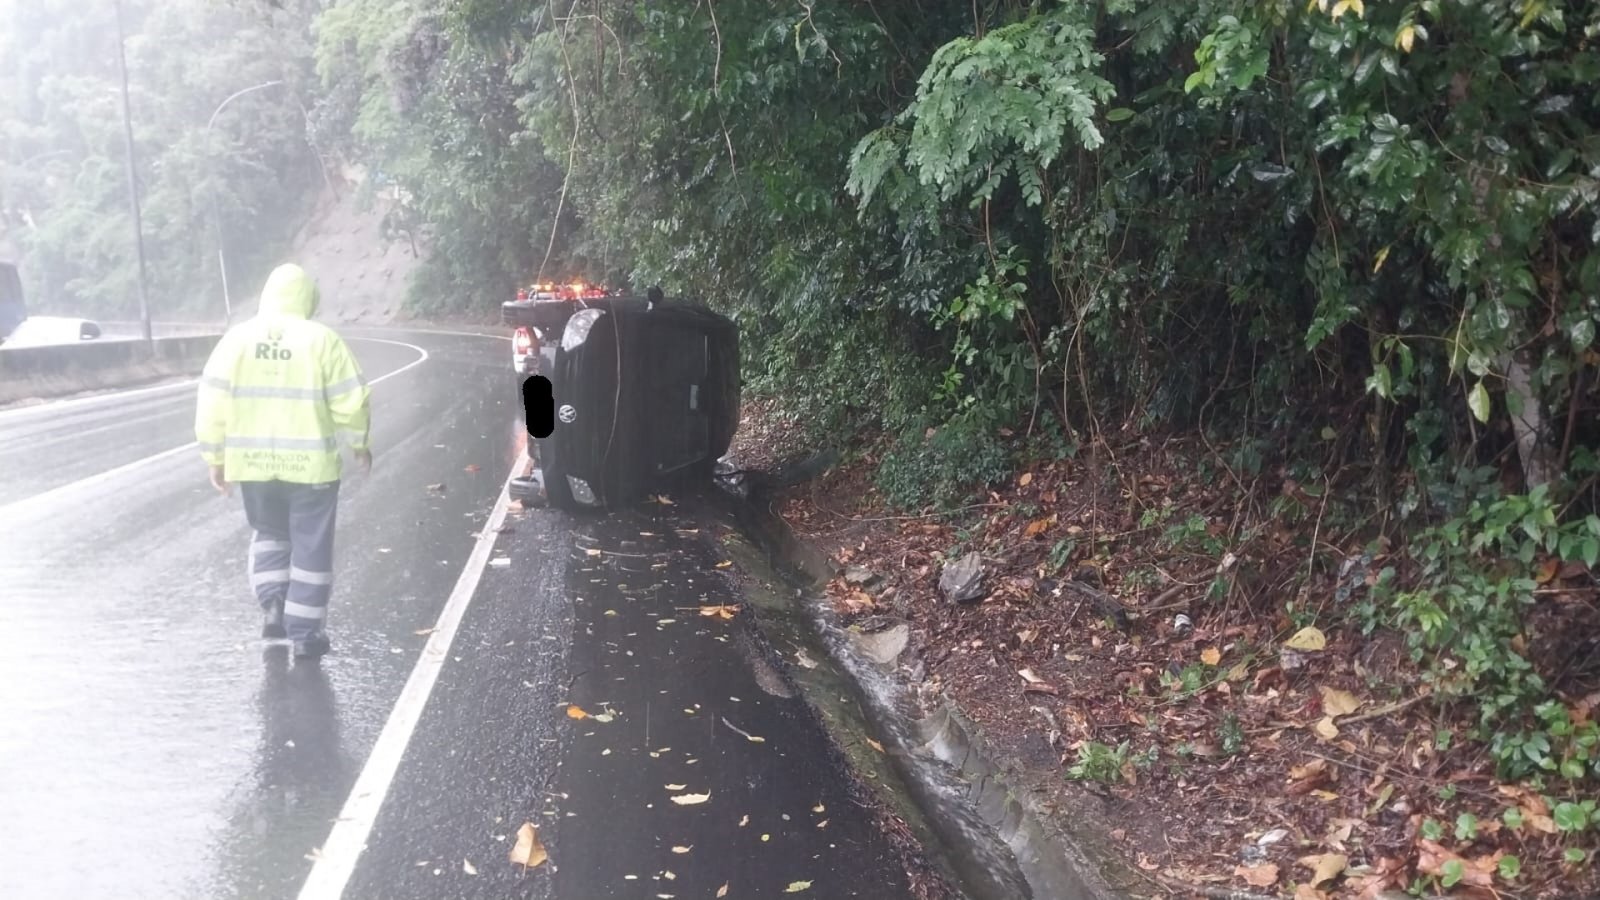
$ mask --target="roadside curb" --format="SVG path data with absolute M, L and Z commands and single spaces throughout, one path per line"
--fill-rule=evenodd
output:
M 966 799 L 1011 852 L 1037 900 L 1108 900 L 1148 893 L 1151 885 L 1110 849 L 1108 837 L 1071 824 L 1071 812 L 1052 808 L 1042 800 L 1049 795 L 1023 765 L 997 752 L 960 705 L 943 690 L 931 690 L 919 680 L 924 668 L 912 641 L 883 664 L 869 658 L 846 639 L 824 641 L 835 658 L 873 702 L 875 714 L 894 732 L 901 752 L 922 766 L 931 763 L 950 769 L 966 787 Z M 785 568 L 820 587 L 837 574 L 826 555 L 800 537 L 759 498 L 733 499 L 738 519 L 747 536 Z M 881 689 L 875 691 L 863 682 L 869 676 Z

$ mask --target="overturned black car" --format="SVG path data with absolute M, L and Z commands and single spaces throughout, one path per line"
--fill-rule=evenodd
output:
M 540 338 L 536 363 L 523 383 L 526 404 L 550 403 L 555 416 L 549 433 L 541 438 L 535 424 L 540 411 L 527 409 L 533 454 L 550 504 L 563 508 L 614 506 L 631 502 L 684 477 L 708 476 L 728 449 L 739 423 L 741 394 L 739 340 L 736 326 L 727 318 L 699 305 L 659 302 L 654 291 L 650 298 L 620 297 L 565 301 L 534 300 L 505 302 L 502 307 L 503 321 L 514 328 L 531 328 Z M 551 397 L 543 398 L 528 383 L 539 376 L 549 379 Z

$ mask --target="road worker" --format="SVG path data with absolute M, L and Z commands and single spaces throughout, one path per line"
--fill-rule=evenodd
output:
M 332 329 L 312 321 L 320 296 L 314 280 L 297 265 L 285 264 L 272 271 L 261 294 L 257 316 L 228 330 L 213 350 L 200 381 L 195 433 L 214 488 L 229 497 L 233 483 L 240 486 L 246 517 L 253 531 L 248 553 L 249 581 L 263 612 L 263 638 L 290 639 L 296 659 L 317 660 L 331 649 L 324 624 L 332 588 L 334 533 L 341 474 L 340 438 L 347 444 L 364 473 L 370 471 L 370 389 L 348 346 Z

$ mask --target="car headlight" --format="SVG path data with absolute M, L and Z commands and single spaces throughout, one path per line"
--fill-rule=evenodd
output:
M 575 313 L 569 320 L 562 337 L 561 342 L 562 349 L 569 352 L 574 350 L 585 342 L 592 328 L 601 316 L 603 311 L 596 309 L 587 309 Z
M 568 474 L 567 478 L 569 489 L 573 497 L 578 503 L 588 506 L 595 504 L 595 496 L 588 483 L 584 480 Z

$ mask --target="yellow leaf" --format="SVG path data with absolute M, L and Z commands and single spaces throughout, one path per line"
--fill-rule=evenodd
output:
M 734 618 L 740 608 L 736 605 L 712 605 L 700 607 L 699 611 L 702 616 L 713 617 L 717 617 L 726 620 Z
M 670 798 L 673 803 L 680 805 L 693 805 L 702 804 L 709 800 L 710 796 L 709 792 L 702 794 L 686 794 L 674 796 Z
M 1221 651 L 1216 647 L 1212 646 L 1206 648 L 1202 651 L 1201 660 L 1205 665 L 1212 666 L 1217 666 L 1221 659 Z
M 1313 869 L 1314 873 L 1311 880 L 1312 886 L 1317 886 L 1338 876 L 1343 873 L 1348 864 L 1348 858 L 1342 854 L 1331 853 L 1319 855 L 1308 856 L 1298 860 L 1303 864 Z
M 1331 15 L 1336 22 L 1351 6 L 1352 0 L 1341 0 L 1333 7 Z
M 1324 634 L 1314 626 L 1307 626 L 1299 631 L 1286 642 L 1287 648 L 1304 651 L 1320 651 L 1326 648 L 1326 639 Z
M 1024 472 L 1018 480 L 1019 486 L 1026 487 L 1030 484 L 1033 478 L 1033 474 L 1030 472 Z
M 548 860 L 547 850 L 538 838 L 536 827 L 531 823 L 524 823 L 518 831 L 516 844 L 509 853 L 510 862 L 529 868 L 538 867 Z
M 784 893 L 798 893 L 806 891 L 810 889 L 811 885 L 811 881 L 797 881 L 789 884 Z
M 1351 714 L 1361 706 L 1361 700 L 1348 692 L 1325 686 L 1320 686 L 1324 712 L 1331 718 Z
M 882 744 L 870 738 L 865 739 L 869 745 L 879 753 L 884 753 L 885 750 Z
M 1414 26 L 1408 25 L 1398 31 L 1396 38 L 1396 46 L 1403 50 L 1403 52 L 1409 53 L 1413 48 L 1415 36 L 1415 30 Z
M 725 560 L 724 561 L 718 562 L 715 566 L 715 568 L 720 569 L 726 569 L 732 566 L 732 560 Z
M 1339 735 L 1339 730 L 1333 723 L 1333 718 L 1326 716 L 1318 721 L 1314 727 L 1317 734 L 1326 740 L 1332 740 Z
M 583 711 L 583 707 L 579 706 L 567 706 L 567 717 L 571 719 L 585 719 L 589 718 L 589 714 Z
M 1390 252 L 1390 246 L 1385 246 L 1377 253 L 1373 268 L 1373 273 L 1376 274 L 1383 267 Z
M 1048 528 L 1050 523 L 1048 519 L 1039 519 L 1031 522 L 1027 525 L 1024 532 L 1024 536 L 1030 538 L 1034 537 L 1042 533 Z
M 1355 12 L 1358 17 L 1364 18 L 1364 4 L 1363 0 L 1348 0 L 1350 9 Z
M 716 898 L 724 898 L 727 896 L 729 889 L 729 884 L 725 882 L 718 890 L 716 894 Z

